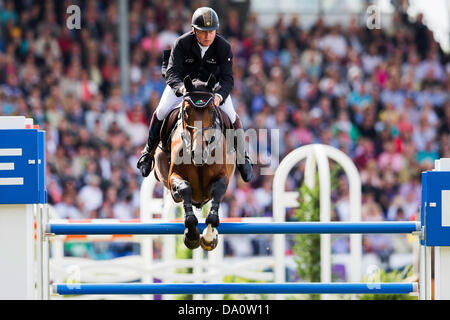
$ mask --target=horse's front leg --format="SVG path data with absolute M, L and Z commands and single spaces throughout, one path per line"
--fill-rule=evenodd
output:
M 210 211 L 205 221 L 207 226 L 204 230 L 201 237 L 200 242 L 203 249 L 209 251 L 213 250 L 218 244 L 218 233 L 216 228 L 220 225 L 219 211 L 220 203 L 226 191 L 227 185 L 228 185 L 226 177 L 223 177 L 213 183 L 211 188 L 212 204 Z
M 186 228 L 184 232 L 184 242 L 187 247 L 192 250 L 198 248 L 200 244 L 200 234 L 197 228 L 198 221 L 193 211 L 191 196 L 192 194 L 192 189 L 190 183 L 179 176 L 175 174 L 172 174 L 171 179 L 172 192 L 174 193 L 175 197 L 183 199 L 183 204 L 185 215 L 185 219 L 184 224 Z

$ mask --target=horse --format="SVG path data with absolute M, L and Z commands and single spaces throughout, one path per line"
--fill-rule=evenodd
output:
M 208 251 L 212 250 L 217 246 L 218 240 L 217 228 L 220 222 L 219 213 L 219 207 L 235 170 L 235 153 L 225 133 L 233 127 L 227 115 L 214 104 L 214 94 L 215 78 L 211 74 L 207 82 L 203 82 L 195 78 L 193 82 L 189 76 L 185 77 L 183 82 L 186 90 L 180 105 L 168 115 L 161 129 L 161 143 L 155 153 L 155 176 L 170 192 L 175 202 L 183 202 L 185 216 L 184 244 L 191 250 L 201 247 Z M 198 220 L 193 211 L 193 206 L 200 209 L 211 200 L 211 207 L 205 221 L 207 226 L 201 236 L 197 227 Z

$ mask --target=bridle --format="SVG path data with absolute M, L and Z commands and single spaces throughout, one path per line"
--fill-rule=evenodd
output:
M 186 128 L 193 129 L 197 130 L 201 132 L 205 130 L 211 129 L 215 127 L 215 124 L 210 126 L 207 128 L 199 128 L 195 126 L 190 125 L 186 123 L 185 112 L 184 113 L 185 108 L 185 104 L 184 102 L 187 101 L 191 107 L 200 109 L 208 107 L 211 102 L 214 101 L 214 94 L 209 92 L 199 91 L 192 91 L 188 93 L 186 93 L 183 97 L 183 103 L 181 105 L 181 113 L 183 124 L 183 132 Z M 200 94 L 204 96 L 209 96 L 209 97 L 206 101 L 202 100 L 200 103 L 197 101 L 194 102 L 190 96 L 192 94 Z
M 191 129 L 201 134 L 202 140 L 203 142 L 204 138 L 204 132 L 211 129 L 218 129 L 222 131 L 222 123 L 220 119 L 219 113 L 216 106 L 213 106 L 212 111 L 214 114 L 215 121 L 209 126 L 205 128 L 192 125 L 188 124 L 186 119 L 185 110 L 185 101 L 193 108 L 205 109 L 211 104 L 209 103 L 214 103 L 214 94 L 210 92 L 202 91 L 191 91 L 184 94 L 180 112 L 181 119 L 182 129 L 181 137 L 186 146 L 186 150 L 191 150 L 192 155 L 192 136 L 189 140 L 190 134 L 189 137 L 186 133 L 187 129 Z M 193 100 L 191 95 L 196 95 L 208 98 L 195 101 Z M 213 135 L 210 141 L 205 140 L 206 145 L 209 147 L 215 140 L 215 136 Z M 202 156 L 202 164 L 205 159 Z
M 191 107 L 196 108 L 206 108 L 214 99 L 214 94 L 209 92 L 197 91 L 193 91 L 186 93 L 183 97 L 183 101 L 181 105 L 181 114 L 183 127 L 183 131 L 188 128 L 197 130 L 203 134 L 203 131 L 216 128 L 217 126 L 217 120 L 221 121 L 217 115 L 216 107 L 214 106 L 213 110 L 216 114 L 216 122 L 210 126 L 206 128 L 201 127 L 201 128 L 191 125 L 187 124 L 185 117 L 185 101 L 187 101 Z M 191 97 L 190 94 L 198 94 L 208 96 L 207 100 L 200 103 L 198 101 L 194 102 Z

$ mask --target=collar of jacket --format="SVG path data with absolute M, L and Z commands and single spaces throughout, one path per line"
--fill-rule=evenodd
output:
M 215 45 L 217 37 L 217 33 L 216 36 L 213 42 L 208 48 L 205 53 L 205 54 L 202 59 L 201 54 L 201 50 L 199 44 L 195 35 L 193 31 L 191 31 L 192 37 L 192 44 L 191 48 L 193 52 L 197 55 L 200 60 L 204 60 L 206 57 L 207 59 L 208 53 L 210 48 Z

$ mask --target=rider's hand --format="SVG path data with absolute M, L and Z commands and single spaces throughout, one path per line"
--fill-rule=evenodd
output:
M 214 98 L 214 104 L 217 106 L 219 106 L 222 100 L 221 96 L 217 94 L 216 94 Z

